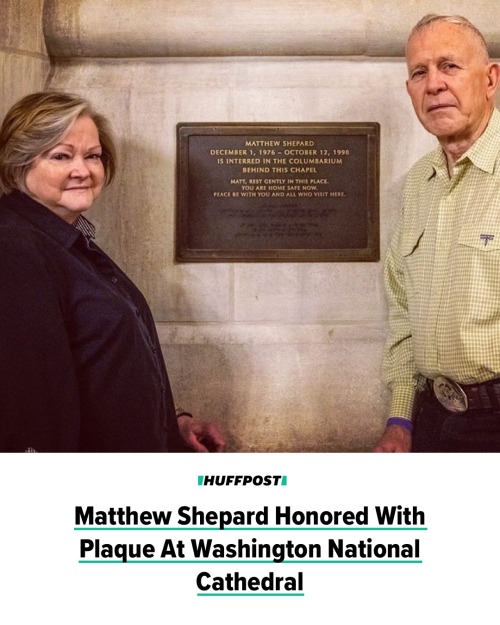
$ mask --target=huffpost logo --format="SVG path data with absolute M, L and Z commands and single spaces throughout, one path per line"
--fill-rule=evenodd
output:
M 287 486 L 287 476 L 279 475 L 267 475 L 263 476 L 259 475 L 200 475 L 198 478 L 198 486 L 246 486 L 250 485 L 257 486 Z

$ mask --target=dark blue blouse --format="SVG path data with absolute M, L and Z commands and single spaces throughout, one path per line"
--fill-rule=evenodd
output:
M 181 450 L 171 390 L 152 315 L 145 299 L 137 288 L 108 256 L 92 241 L 88 243 L 81 232 L 26 195 L 17 191 L 0 198 L 0 451 L 83 452 L 156 452 Z

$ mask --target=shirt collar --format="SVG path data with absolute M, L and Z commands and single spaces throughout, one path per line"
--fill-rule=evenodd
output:
M 447 167 L 447 160 L 444 152 L 441 147 L 437 147 L 434 151 L 430 153 L 429 170 L 427 179 L 429 180 L 436 175 L 441 172 L 443 173 L 448 171 Z
M 19 191 L 14 191 L 1 198 L 2 204 L 15 212 L 24 219 L 68 249 L 77 241 L 79 237 L 84 237 L 83 232 L 78 228 L 68 223 L 59 217 L 50 210 L 27 195 Z M 91 228 L 95 230 L 92 224 L 82 217 Z
M 491 174 L 494 172 L 496 160 L 500 151 L 500 112 L 495 108 L 493 112 L 487 127 L 483 133 L 479 138 L 459 160 L 458 163 L 467 157 L 475 166 L 484 171 Z
M 96 233 L 96 229 L 94 225 L 90 221 L 80 214 L 77 218 L 73 224 L 73 226 L 78 230 L 84 235 L 87 242 L 88 243 L 95 238 Z
M 484 132 L 479 138 L 461 157 L 456 164 L 462 163 L 467 159 L 477 167 L 487 173 L 493 174 L 500 149 L 500 112 L 495 108 Z M 446 157 L 442 148 L 438 147 L 431 153 L 429 162 L 431 169 L 429 172 L 428 180 L 436 174 L 441 171 L 447 171 L 447 162 Z

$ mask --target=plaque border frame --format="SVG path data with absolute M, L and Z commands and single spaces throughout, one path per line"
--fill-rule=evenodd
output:
M 380 169 L 380 124 L 376 122 L 221 122 L 214 123 L 198 122 L 179 122 L 176 126 L 176 157 L 175 222 L 175 262 L 180 263 L 204 263 L 224 262 L 229 263 L 272 262 L 375 262 L 380 260 L 380 193 L 379 189 Z M 282 137 L 289 135 L 310 135 L 367 135 L 367 248 L 294 248 L 240 249 L 190 248 L 188 244 L 189 221 L 196 208 L 189 205 L 189 137 L 193 135 L 214 136 L 246 135 L 253 136 L 264 135 Z

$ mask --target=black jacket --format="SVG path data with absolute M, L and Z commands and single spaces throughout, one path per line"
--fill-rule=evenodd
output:
M 83 234 L 46 208 L 18 191 L 0 198 L 0 451 L 156 452 L 181 449 L 171 390 L 152 314 L 142 294 L 110 258 L 92 242 L 88 246 Z

